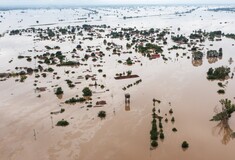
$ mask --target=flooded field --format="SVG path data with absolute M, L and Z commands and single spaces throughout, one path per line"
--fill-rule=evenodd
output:
M 56 9 L 30 9 L 4 10 L 0 11 L 0 142 L 0 155 L 2 160 L 29 160 L 33 159 L 44 160 L 100 160 L 159 159 L 166 160 L 179 159 L 183 160 L 234 159 L 233 150 L 235 146 L 235 115 L 231 113 L 235 110 L 232 106 L 228 113 L 221 100 L 226 99 L 235 104 L 235 82 L 233 78 L 235 70 L 235 18 L 235 12 L 231 9 L 218 9 L 218 6 L 112 6 L 108 7 L 95 7 Z M 157 141 L 149 134 L 153 129 L 153 119 L 157 121 L 158 134 Z M 229 69 L 227 73 L 220 72 L 216 75 L 210 72 L 210 68 L 215 71 L 217 69 Z M 225 112 L 227 117 L 218 119 L 215 115 Z M 189 144 L 189 148 L 181 148 L 184 141 Z M 69 123 L 65 126 L 60 126 L 60 121 Z M 158 143 L 157 147 L 152 145 L 153 141 Z M 105 115 L 96 116 L 102 111 Z M 126 95 L 130 95 L 129 101 Z M 235 6 L 224 6 L 231 8 Z

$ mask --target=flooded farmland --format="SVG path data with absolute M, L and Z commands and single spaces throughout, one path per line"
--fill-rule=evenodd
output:
M 235 70 L 235 31 L 234 6 L 179 6 L 120 6 L 36 9 L 5 9 L 0 11 L 0 124 L 0 152 L 2 160 L 29 160 L 34 159 L 57 160 L 80 160 L 103 159 L 112 160 L 147 159 L 151 160 L 156 159 L 168 160 L 175 159 L 206 160 L 211 159 L 218 160 L 223 159 L 234 160 L 233 150 L 235 146 L 234 138 L 235 134 L 235 95 L 234 91 L 235 83 L 233 78 Z M 188 145 L 183 147 L 184 140 Z

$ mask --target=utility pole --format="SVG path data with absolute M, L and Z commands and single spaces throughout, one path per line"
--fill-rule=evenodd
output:
M 53 117 L 51 115 L 51 120 L 52 128 L 54 128 L 53 121 Z
M 37 140 L 36 130 L 34 128 L 34 139 Z

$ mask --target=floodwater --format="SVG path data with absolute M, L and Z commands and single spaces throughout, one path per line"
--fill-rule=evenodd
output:
M 168 45 L 164 47 L 164 54 L 172 59 L 165 62 L 161 59 L 150 60 L 135 51 L 131 54 L 112 55 L 112 51 L 106 51 L 103 45 L 103 39 L 85 40 L 82 45 L 100 46 L 105 55 L 102 65 L 103 73 L 98 74 L 99 67 L 93 67 L 93 63 L 90 59 L 87 66 L 71 67 L 53 67 L 61 78 L 60 80 L 53 79 L 53 75 L 48 74 L 47 78 L 38 78 L 38 87 L 48 87 L 45 92 L 37 93 L 33 85 L 35 80 L 34 74 L 28 77 L 24 83 L 16 82 L 14 77 L 0 83 L 0 151 L 1 159 L 18 160 L 44 159 L 53 160 L 82 160 L 101 159 L 124 160 L 135 159 L 139 160 L 146 159 L 161 159 L 165 160 L 176 159 L 205 160 L 212 159 L 217 160 L 221 159 L 234 160 L 233 150 L 235 146 L 235 142 L 230 135 L 235 129 L 235 118 L 233 114 L 228 123 L 231 130 L 226 126 L 216 125 L 219 123 L 209 121 L 215 113 L 215 107 L 219 107 L 219 99 L 228 98 L 234 103 L 234 92 L 235 84 L 234 79 L 228 79 L 225 95 L 219 95 L 216 90 L 219 90 L 218 81 L 207 81 L 206 73 L 210 67 L 227 66 L 234 72 L 235 65 L 228 62 L 230 57 L 234 58 L 235 40 L 222 38 L 222 41 L 205 41 L 203 49 L 204 54 L 209 49 L 216 49 L 223 48 L 223 58 L 214 63 L 209 63 L 205 54 L 201 65 L 196 65 L 191 59 L 191 51 L 185 50 L 173 50 L 169 53 L 167 49 L 175 43 L 169 41 Z M 42 28 L 73 25 L 92 24 L 108 24 L 111 28 L 132 27 L 143 29 L 158 28 L 163 29 L 167 28 L 176 33 L 188 36 L 194 30 L 200 29 L 210 31 L 221 30 L 225 33 L 235 33 L 235 25 L 234 12 L 217 12 L 207 11 L 208 7 L 184 6 L 158 6 L 154 7 L 146 6 L 142 7 L 110 7 L 90 8 L 98 11 L 98 14 L 93 14 L 88 10 L 80 8 L 76 9 L 60 9 L 18 10 L 0 11 L 1 18 L 0 29 L 0 35 L 11 29 L 34 27 Z M 72 51 L 81 39 L 77 39 L 73 42 L 67 41 L 62 43 L 55 41 L 34 41 L 34 37 L 29 35 L 17 36 L 10 36 L 6 33 L 4 37 L 0 37 L 0 73 L 15 71 L 15 67 L 34 67 L 37 61 L 28 62 L 24 59 L 18 60 L 18 55 L 31 56 L 45 53 L 45 45 L 53 46 L 57 45 L 61 46 L 61 51 L 66 52 Z M 97 74 L 97 83 L 105 85 L 104 89 L 90 87 L 95 92 L 92 97 L 93 105 L 98 100 L 106 100 L 108 104 L 101 108 L 87 108 L 85 104 L 67 105 L 62 102 L 76 95 L 82 96 L 82 88 L 94 83 L 94 81 L 76 78 L 87 74 Z M 164 141 L 158 140 L 159 145 L 155 150 L 150 150 L 150 141 L 151 117 L 153 105 L 153 98 L 161 100 L 161 104 L 156 104 L 156 108 L 161 110 L 160 115 L 169 119 L 168 123 L 163 122 L 163 128 L 165 136 Z M 139 75 L 143 82 L 124 91 L 123 87 L 134 82 L 139 79 L 118 80 L 114 79 L 116 73 L 120 73 L 131 69 L 133 73 Z M 116 61 L 125 59 L 129 57 L 139 59 L 142 64 L 138 63 L 131 66 L 120 64 Z M 60 85 L 65 92 L 62 99 L 58 99 L 54 93 L 54 85 Z M 69 121 L 70 125 L 66 127 L 55 127 L 56 122 L 64 118 Z M 82 82 L 72 89 L 67 86 L 65 79 L 69 79 L 75 82 Z M 113 42 L 125 46 L 126 40 L 106 38 L 108 42 Z M 101 110 L 106 110 L 107 116 L 104 120 L 100 120 L 96 114 Z M 125 106 L 125 93 L 131 93 L 130 106 Z M 186 151 L 182 150 L 181 143 L 186 140 L 190 146 Z M 65 112 L 57 115 L 51 115 L 50 113 L 59 110 L 64 107 Z M 137 16 L 141 17 L 127 19 L 123 19 L 124 16 Z M 43 50 L 36 53 L 27 51 L 32 49 Z M 74 71 L 74 74 L 65 74 L 66 70 Z M 195 8 L 197 9 L 190 13 L 182 13 Z M 171 107 L 174 112 L 172 116 L 168 113 Z M 170 120 L 173 115 L 176 120 L 173 124 Z M 92 73 L 85 73 L 86 69 L 91 69 Z M 181 16 L 175 15 L 175 11 L 183 14 Z M 177 128 L 177 133 L 172 132 L 173 127 Z M 105 72 L 106 78 L 102 77 Z M 180 56 L 176 57 L 177 52 Z M 40 94 L 41 98 L 36 97 Z M 105 92 L 106 88 L 110 90 Z

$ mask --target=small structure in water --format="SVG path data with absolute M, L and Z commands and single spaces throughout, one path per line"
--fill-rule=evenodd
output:
M 232 58 L 233 57 L 230 57 L 229 62 L 230 65 L 234 62 Z
M 125 93 L 125 98 L 130 98 L 130 94 L 128 92 L 126 95 Z
M 130 103 L 130 94 L 128 93 L 126 94 L 125 95 L 125 101 L 126 103 Z
M 130 111 L 130 94 L 126 93 L 128 94 L 125 94 L 125 109 L 126 111 Z

